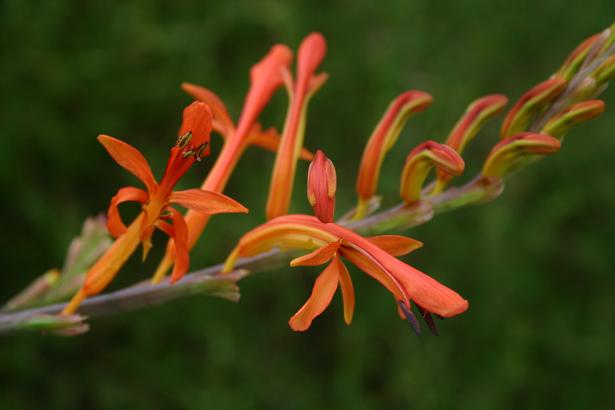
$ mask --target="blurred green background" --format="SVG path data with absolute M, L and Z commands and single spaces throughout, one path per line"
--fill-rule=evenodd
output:
M 497 202 L 444 215 L 408 233 L 427 244 L 407 260 L 464 295 L 472 305 L 464 315 L 440 323 L 441 336 L 416 336 L 398 317 L 388 292 L 353 268 L 358 305 L 352 327 L 344 326 L 339 296 L 306 334 L 292 333 L 285 322 L 305 302 L 318 269 L 280 269 L 241 282 L 242 300 L 238 305 L 212 298 L 196 297 L 144 311 L 97 320 L 88 334 L 71 340 L 28 334 L 0 340 L 0 409 L 92 409 L 155 408 L 220 409 L 479 409 L 612 409 L 615 372 L 615 161 L 615 113 L 610 106 L 602 117 L 573 131 L 560 152 L 517 175 Z M 48 268 L 61 265 L 68 241 L 79 232 L 83 219 L 104 210 L 118 187 L 135 183 L 134 178 L 114 164 L 94 138 L 100 133 L 111 134 L 141 148 L 160 175 L 179 124 L 181 110 L 190 100 L 178 87 L 183 80 L 208 86 L 224 98 L 233 116 L 238 115 L 247 85 L 247 70 L 277 41 L 295 48 L 305 34 L 318 29 L 328 38 L 329 51 L 323 67 L 331 78 L 310 106 L 306 146 L 324 149 L 338 167 L 338 213 L 354 205 L 354 179 L 363 144 L 391 98 L 412 87 L 432 93 L 436 99 L 431 109 L 411 120 L 385 165 L 380 189 L 389 205 L 396 202 L 399 175 L 405 154 L 423 138 L 443 139 L 468 102 L 482 95 L 499 91 L 514 99 L 531 86 L 549 76 L 581 40 L 613 23 L 615 6 L 611 0 L 578 2 L 544 1 L 312 1 L 299 3 L 271 0 L 237 3 L 231 1 L 117 2 L 3 0 L 0 4 L 1 83 L 0 164 L 2 279 L 0 298 L 4 301 Z M 250 216 L 216 216 L 192 257 L 194 269 L 221 261 L 242 233 L 262 221 L 273 155 L 253 148 L 244 156 L 226 192 L 251 208 Z M 134 260 L 114 283 L 114 288 L 140 280 L 152 272 L 161 254 L 163 239 L 157 236 L 155 252 L 145 266 Z M 471 175 L 498 137 L 494 122 L 472 144 L 466 157 Z M 266 125 L 282 125 L 286 100 L 280 91 L 262 117 Z M 305 162 L 300 167 L 293 210 L 305 210 Z M 190 171 L 181 186 L 198 185 L 212 159 Z M 615 91 L 606 90 L 606 106 L 615 104 Z M 220 139 L 215 138 L 212 153 L 220 149 Z

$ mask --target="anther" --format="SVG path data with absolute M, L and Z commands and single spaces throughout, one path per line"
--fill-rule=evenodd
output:
M 192 138 L 192 134 L 190 130 L 188 132 L 184 134 L 179 137 L 176 143 L 176 146 L 181 149 L 185 148 L 189 143 Z

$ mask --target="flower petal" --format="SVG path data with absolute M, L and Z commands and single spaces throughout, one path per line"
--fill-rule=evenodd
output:
M 372 243 L 380 248 L 392 256 L 400 256 L 408 254 L 422 247 L 423 243 L 417 240 L 408 237 L 397 235 L 380 235 L 366 238 Z
M 209 105 L 213 114 L 213 129 L 226 138 L 235 130 L 234 124 L 222 100 L 213 92 L 203 87 L 190 83 L 184 82 L 181 86 L 183 90 L 196 99 Z
M 104 147 L 114 160 L 121 166 L 141 180 L 147 188 L 148 192 L 153 192 L 157 184 L 147 161 L 141 153 L 134 147 L 116 138 L 105 135 L 99 135 L 98 140 Z
M 170 283 L 175 283 L 183 277 L 189 268 L 189 252 L 187 242 L 188 229 L 182 214 L 174 208 L 167 208 L 171 212 L 171 216 L 173 223 L 172 228 L 172 235 L 170 235 L 174 244 L 175 254 L 175 261 Z
M 119 204 L 130 201 L 135 201 L 142 204 L 146 202 L 148 198 L 148 194 L 143 190 L 133 187 L 124 187 L 119 189 L 115 196 L 112 197 L 107 214 L 107 228 L 112 237 L 116 238 L 125 233 L 127 228 L 121 219 L 118 208 Z
M 237 126 L 238 134 L 241 134 L 241 138 L 246 138 L 255 121 L 276 90 L 281 86 L 283 82 L 282 73 L 283 69 L 288 67 L 292 60 L 292 52 L 286 45 L 278 44 L 273 46 L 267 55 L 250 69 L 250 88 L 246 97 L 242 113 Z
M 339 258 L 335 258 L 317 278 L 310 297 L 297 313 L 290 318 L 289 324 L 292 329 L 296 331 L 304 331 L 309 328 L 314 318 L 318 316 L 329 306 L 337 288 L 339 280 L 340 264 Z
M 176 191 L 171 194 L 169 200 L 171 203 L 175 203 L 192 210 L 209 215 L 223 213 L 247 213 L 248 209 L 236 201 L 225 195 L 216 192 L 197 189 L 189 189 L 182 191 Z
M 336 258 L 339 262 L 340 267 L 339 272 L 339 282 L 342 295 L 344 311 L 344 319 L 345 323 L 349 325 L 352 321 L 354 311 L 355 303 L 355 295 L 353 285 L 348 270 L 340 258 Z
M 332 258 L 339 248 L 341 244 L 341 241 L 336 241 L 319 248 L 310 253 L 296 258 L 291 261 L 290 264 L 291 267 L 302 266 L 318 266 L 323 264 L 327 262 Z
M 206 152 L 203 152 L 200 156 L 201 158 L 209 155 L 209 145 L 210 135 L 212 128 L 212 111 L 206 103 L 198 101 L 195 101 L 183 109 L 183 120 L 178 134 L 180 137 L 188 133 L 192 134 L 190 145 L 193 146 L 198 147 L 204 144 L 207 144 Z

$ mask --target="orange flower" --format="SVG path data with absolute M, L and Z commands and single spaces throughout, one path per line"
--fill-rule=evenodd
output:
M 277 153 L 272 175 L 266 211 L 267 219 L 288 213 L 296 169 L 296 163 L 303 143 L 308 103 L 311 98 L 327 79 L 327 74 L 316 75 L 315 72 L 326 54 L 326 43 L 324 37 L 319 33 L 312 33 L 305 38 L 299 47 L 296 79 L 294 83 L 288 70 L 284 70 L 286 83 L 290 97 L 290 101 L 280 145 Z
M 138 178 L 144 183 L 146 190 L 133 187 L 124 187 L 112 198 L 108 212 L 108 229 L 116 239 L 112 246 L 87 272 L 84 284 L 64 310 L 63 314 L 69 314 L 75 311 L 84 298 L 99 293 L 107 286 L 141 242 L 143 246 L 144 260 L 151 246 L 151 236 L 156 228 L 170 236 L 176 248 L 177 260 L 172 277 L 172 282 L 179 280 L 187 271 L 189 264 L 187 240 L 187 226 L 180 212 L 170 205 L 177 204 L 192 210 L 209 215 L 219 213 L 240 212 L 244 213 L 248 210 L 237 202 L 219 193 L 196 189 L 173 191 L 177 182 L 195 161 L 199 161 L 209 154 L 209 143 L 212 115 L 208 106 L 201 102 L 195 102 L 184 109 L 183 121 L 176 144 L 172 147 L 167 165 L 162 179 L 159 184 L 154 177 L 147 161 L 139 151 L 130 145 L 112 137 L 102 135 L 97 138 L 115 161 Z M 142 204 L 142 211 L 127 228 L 121 220 L 118 209 L 118 204 L 134 200 Z
M 252 144 L 276 151 L 280 143 L 280 138 L 275 130 L 271 129 L 263 131 L 260 124 L 256 120 L 274 93 L 283 83 L 283 72 L 289 65 L 292 59 L 292 52 L 288 47 L 279 44 L 272 47 L 269 53 L 259 62 L 253 66 L 250 72 L 250 88 L 246 96 L 243 109 L 236 127 L 224 104 L 216 94 L 206 88 L 187 83 L 182 84 L 182 88 L 196 99 L 204 102 L 212 107 L 213 117 L 213 128 L 224 137 L 224 145 L 210 172 L 200 188 L 205 190 L 219 192 L 223 191 L 239 159 L 247 147 Z M 210 216 L 189 210 L 185 217 L 188 230 L 187 244 L 189 249 L 193 247 L 204 230 L 209 220 Z M 152 281 L 156 283 L 162 280 L 173 263 L 175 258 L 173 244 L 169 243 L 166 254 L 153 277 Z M 309 151 L 302 149 L 301 154 L 302 159 L 311 159 L 312 155 Z
M 335 190 L 335 171 L 332 164 L 322 152 L 318 151 L 310 169 L 308 180 L 308 194 L 318 217 L 303 215 L 288 215 L 277 217 L 245 234 L 227 259 L 223 272 L 231 272 L 237 258 L 252 256 L 275 248 L 312 250 L 312 252 L 291 261 L 290 266 L 315 266 L 330 262 L 328 266 L 317 278 L 309 299 L 289 321 L 290 327 L 296 331 L 303 331 L 309 328 L 314 318 L 321 314 L 330 303 L 339 284 L 343 298 L 345 323 L 350 324 L 354 312 L 355 296 L 350 276 L 341 258 L 345 258 L 386 287 L 394 296 L 397 302 L 400 315 L 408 320 L 416 332 L 420 333 L 420 327 L 411 309 L 411 300 L 415 303 L 430 328 L 436 331 L 430 312 L 448 318 L 464 312 L 468 307 L 468 302 L 456 293 L 425 274 L 394 257 L 406 254 L 423 245 L 418 241 L 398 235 L 385 235 L 367 238 L 332 222 L 332 207 L 331 198 Z
M 291 261 L 291 266 L 316 266 L 332 260 L 331 264 L 317 279 L 311 296 L 303 307 L 289 321 L 292 330 L 301 331 L 308 329 L 313 319 L 321 313 L 329 305 L 339 281 L 342 288 L 345 310 L 345 319 L 347 323 L 351 321 L 354 303 L 354 295 L 349 277 L 340 257 L 345 258 L 386 287 L 394 296 L 401 310 L 401 314 L 408 319 L 417 331 L 419 326 L 411 311 L 411 300 L 425 312 L 425 317 L 432 313 L 445 317 L 450 317 L 464 312 L 468 307 L 468 302 L 456 293 L 420 271 L 406 264 L 394 257 L 408 253 L 420 246 L 419 242 L 402 236 L 388 235 L 366 238 L 348 229 L 333 223 L 325 223 L 312 216 L 302 215 L 286 215 L 274 219 L 254 229 L 243 236 L 225 263 L 224 272 L 231 271 L 237 258 L 252 256 L 275 248 L 316 250 L 304 256 Z

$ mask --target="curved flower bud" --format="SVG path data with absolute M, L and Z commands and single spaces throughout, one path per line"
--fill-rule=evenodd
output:
M 596 80 L 597 86 L 602 86 L 615 77 L 615 55 L 612 56 L 605 60 L 592 75 Z
M 598 33 L 591 36 L 581 43 L 571 52 L 555 75 L 555 76 L 560 77 L 566 80 L 570 80 L 578 71 L 585 61 L 590 51 L 599 40 L 602 34 Z
M 319 150 L 316 154 L 314 159 L 310 164 L 308 171 L 307 186 L 307 194 L 308 200 L 314 211 L 314 213 L 319 220 L 326 223 L 333 222 L 334 218 L 336 183 L 336 172 L 333 163 L 327 158 L 323 152 Z
M 408 204 L 416 202 L 420 199 L 423 184 L 433 166 L 451 175 L 459 175 L 463 172 L 465 164 L 462 158 L 454 149 L 447 145 L 437 143 L 433 141 L 427 141 L 414 148 L 408 155 L 402 174 L 400 188 L 400 194 L 403 200 Z
M 560 77 L 554 77 L 539 84 L 523 94 L 508 113 L 501 128 L 501 138 L 504 139 L 524 131 L 528 125 L 533 116 L 544 109 L 548 104 L 560 95 L 566 86 L 566 80 Z
M 551 118 L 542 129 L 541 133 L 547 134 L 559 139 L 562 140 L 565 135 L 572 127 L 576 125 L 594 118 L 603 113 L 605 109 L 605 103 L 601 100 L 588 100 L 574 105 L 565 110 L 561 113 Z
M 503 95 L 495 94 L 482 97 L 472 102 L 467 108 L 465 112 L 456 124 L 446 140 L 446 144 L 461 154 L 468 143 L 473 139 L 488 120 L 500 113 L 508 102 L 508 98 Z M 441 170 L 438 170 L 436 184 L 432 193 L 435 194 L 441 192 L 451 179 L 451 175 Z
M 525 164 L 527 160 L 537 156 L 542 156 L 552 154 L 559 151 L 561 144 L 559 140 L 548 135 L 526 132 L 504 139 L 494 146 L 487 158 L 483 167 L 482 174 L 484 177 L 491 178 L 502 179 Z
M 319 33 L 312 33 L 305 38 L 299 48 L 298 55 L 296 80 L 294 84 L 288 73 L 287 77 L 287 87 L 289 88 L 290 102 L 283 131 L 272 174 L 266 210 L 267 218 L 270 219 L 288 212 L 297 163 L 303 143 L 305 130 L 308 102 L 314 94 L 322 85 L 326 79 L 326 74 L 315 75 L 316 70 L 326 55 L 326 43 L 324 37 Z
M 370 200 L 375 194 L 380 174 L 380 170 L 386 154 L 396 142 L 407 120 L 414 114 L 425 110 L 431 105 L 432 96 L 421 91 L 411 90 L 400 95 L 391 102 L 384 115 L 372 133 L 365 147 L 359 169 L 356 185 L 356 189 L 359 199 L 354 219 L 361 219 L 367 214 Z

